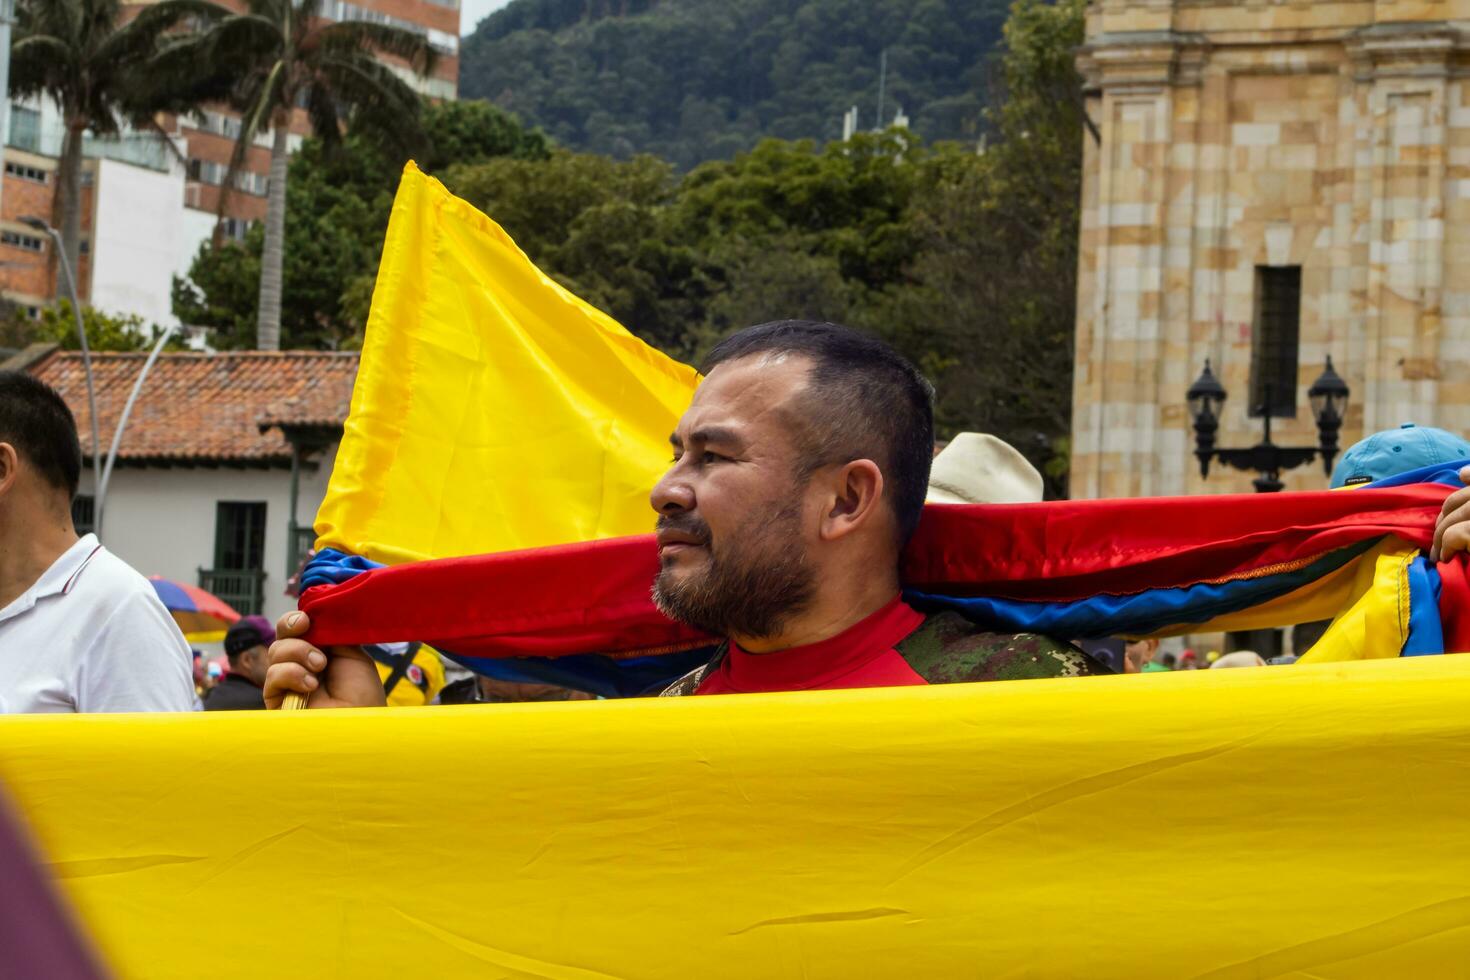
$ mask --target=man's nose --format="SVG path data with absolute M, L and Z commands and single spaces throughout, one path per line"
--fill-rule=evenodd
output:
M 679 476 L 677 463 L 660 479 L 651 492 L 650 501 L 652 508 L 660 514 L 691 510 L 694 506 L 694 493 L 686 481 Z

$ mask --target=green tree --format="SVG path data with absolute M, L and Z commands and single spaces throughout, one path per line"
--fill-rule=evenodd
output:
M 671 166 L 647 155 L 622 162 L 608 157 L 559 150 L 543 161 L 496 158 L 476 165 L 452 168 L 444 175 L 447 186 L 498 222 L 535 263 L 576 294 L 606 312 L 651 343 L 678 356 L 692 350 L 700 290 L 701 262 L 691 249 L 679 241 L 666 225 L 668 208 L 676 187 Z
M 881 84 L 885 125 L 901 106 L 925 140 L 977 140 L 984 129 L 989 64 L 1005 18 L 1007 0 L 639 0 L 627 3 L 518 0 L 486 18 L 465 40 L 461 54 L 461 91 L 516 111 L 570 148 L 622 157 L 653 153 L 686 170 L 706 160 L 727 158 L 767 138 L 833 140 L 840 138 L 843 114 L 856 105 L 862 130 L 877 127 Z M 887 74 L 879 80 L 886 51 Z
M 420 135 L 418 125 L 419 96 L 378 55 L 400 59 L 422 75 L 430 71 L 437 57 L 425 37 L 405 29 L 362 21 L 327 22 L 322 16 L 322 0 L 246 0 L 246 13 L 234 14 L 217 7 L 219 19 L 197 38 L 180 47 L 173 64 L 193 63 L 202 70 L 198 93 L 225 97 L 242 112 L 241 130 L 222 194 L 228 195 L 235 172 L 256 136 L 268 130 L 272 133 L 270 175 L 260 267 L 257 347 L 271 351 L 280 347 L 282 272 L 286 242 L 288 134 L 294 107 L 303 105 L 316 137 L 329 145 L 340 141 L 345 117 L 360 130 L 376 130 L 384 140 L 397 138 L 412 146 Z
M 351 347 L 364 327 L 383 237 L 404 158 L 402 150 L 370 129 L 350 128 L 339 145 L 312 138 L 305 141 L 290 161 L 287 188 L 281 324 L 285 347 L 330 348 Z M 187 323 L 214 328 L 213 345 L 227 350 L 254 346 L 264 229 L 255 227 L 240 241 L 204 242 L 186 279 L 175 280 L 173 313 Z M 425 104 L 420 118 L 427 148 L 419 163 L 428 171 L 503 155 L 524 159 L 543 159 L 550 151 L 541 132 L 524 128 L 514 117 L 483 102 Z
M 156 131 L 155 114 L 165 110 L 176 111 L 191 104 L 182 79 L 166 71 L 159 56 L 168 32 L 201 8 L 194 0 L 167 0 L 142 8 L 138 15 L 124 22 L 125 5 L 118 0 L 20 0 L 16 8 L 16 29 L 10 55 L 10 97 L 49 96 L 60 110 L 64 129 L 58 164 L 57 217 L 66 259 L 74 271 L 78 268 L 81 239 L 81 165 L 85 135 L 116 137 L 130 127 Z
M 879 289 L 899 279 L 916 243 L 904 223 L 924 163 L 933 153 L 907 132 L 894 129 L 882 134 L 859 134 L 846 143 L 830 143 L 819 150 L 811 140 L 793 142 L 768 140 L 729 161 L 708 162 L 690 173 L 680 187 L 677 222 L 683 234 L 701 248 L 715 254 L 729 246 L 743 252 L 759 242 L 769 251 L 787 254 L 800 251 L 831 258 L 841 276 L 857 289 Z M 741 288 L 737 281 L 727 288 Z
M 173 314 L 187 325 L 213 327 L 212 345 L 218 349 L 248 349 L 253 345 L 257 321 L 256 310 L 259 288 L 260 251 L 263 234 L 259 226 L 250 228 L 245 243 L 227 241 L 216 245 L 209 242 L 202 244 L 191 265 L 188 279 L 174 278 L 172 293 Z
M 0 324 L 0 346 L 19 348 L 32 343 L 54 343 L 67 350 L 76 350 L 80 348 L 73 311 L 69 301 L 63 300 L 54 305 L 42 308 L 38 317 L 32 318 L 19 309 L 13 309 Z M 161 332 L 159 327 L 149 324 L 141 317 L 129 314 L 108 314 L 93 307 L 84 307 L 82 320 L 91 351 L 141 351 L 151 349 Z M 165 349 L 182 349 L 182 345 L 176 340 L 170 340 Z
M 1006 27 L 1003 61 L 1004 97 L 991 112 L 998 138 L 983 156 L 953 157 L 935 168 L 909 219 L 921 245 L 909 269 L 912 282 L 889 293 L 875 314 L 889 323 L 899 344 L 923 363 L 938 383 L 938 420 L 943 433 L 969 427 L 998 434 L 1030 457 L 1048 474 L 1052 493 L 1063 493 L 1070 418 L 1082 151 L 1086 122 L 1073 55 L 1084 36 L 1084 0 L 1016 0 Z
M 425 155 L 418 163 L 426 172 L 437 173 L 455 164 L 471 163 L 497 157 L 531 160 L 545 159 L 551 152 L 550 142 L 540 130 L 522 124 L 516 116 L 483 100 L 458 100 L 425 105 L 423 125 L 427 145 Z

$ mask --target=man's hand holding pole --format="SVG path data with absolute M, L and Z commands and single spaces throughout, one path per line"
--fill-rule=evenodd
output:
M 335 646 L 324 652 L 302 638 L 310 629 L 309 617 L 303 612 L 292 612 L 283 616 L 277 623 L 277 639 L 270 649 L 264 692 L 266 707 L 272 710 L 289 710 L 305 708 L 373 707 L 386 705 L 386 697 L 374 663 L 361 648 L 353 646 Z

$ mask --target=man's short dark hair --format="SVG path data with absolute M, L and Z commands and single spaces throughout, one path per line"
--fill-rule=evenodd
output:
M 75 496 L 79 485 L 82 455 L 75 419 L 65 401 L 53 388 L 27 373 L 18 371 L 0 371 L 0 442 L 8 442 L 52 486 L 67 493 L 69 499 Z
M 926 495 L 933 452 L 933 387 L 913 365 L 881 340 L 838 324 L 785 319 L 746 328 L 719 342 L 700 367 L 705 374 L 721 363 L 758 355 L 801 355 L 813 361 L 808 393 L 801 404 L 806 423 L 802 436 L 803 480 L 820 467 L 864 458 L 873 459 L 884 473 L 902 545 L 918 525 Z
M 242 617 L 229 627 L 223 642 L 224 649 L 230 664 L 236 664 L 243 653 L 258 646 L 269 647 L 275 638 L 274 629 L 268 620 L 258 615 L 249 615 Z

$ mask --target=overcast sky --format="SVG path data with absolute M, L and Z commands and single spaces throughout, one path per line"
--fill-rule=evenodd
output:
M 461 15 L 461 36 L 471 33 L 480 20 L 492 12 L 506 5 L 511 0 L 462 0 Z

